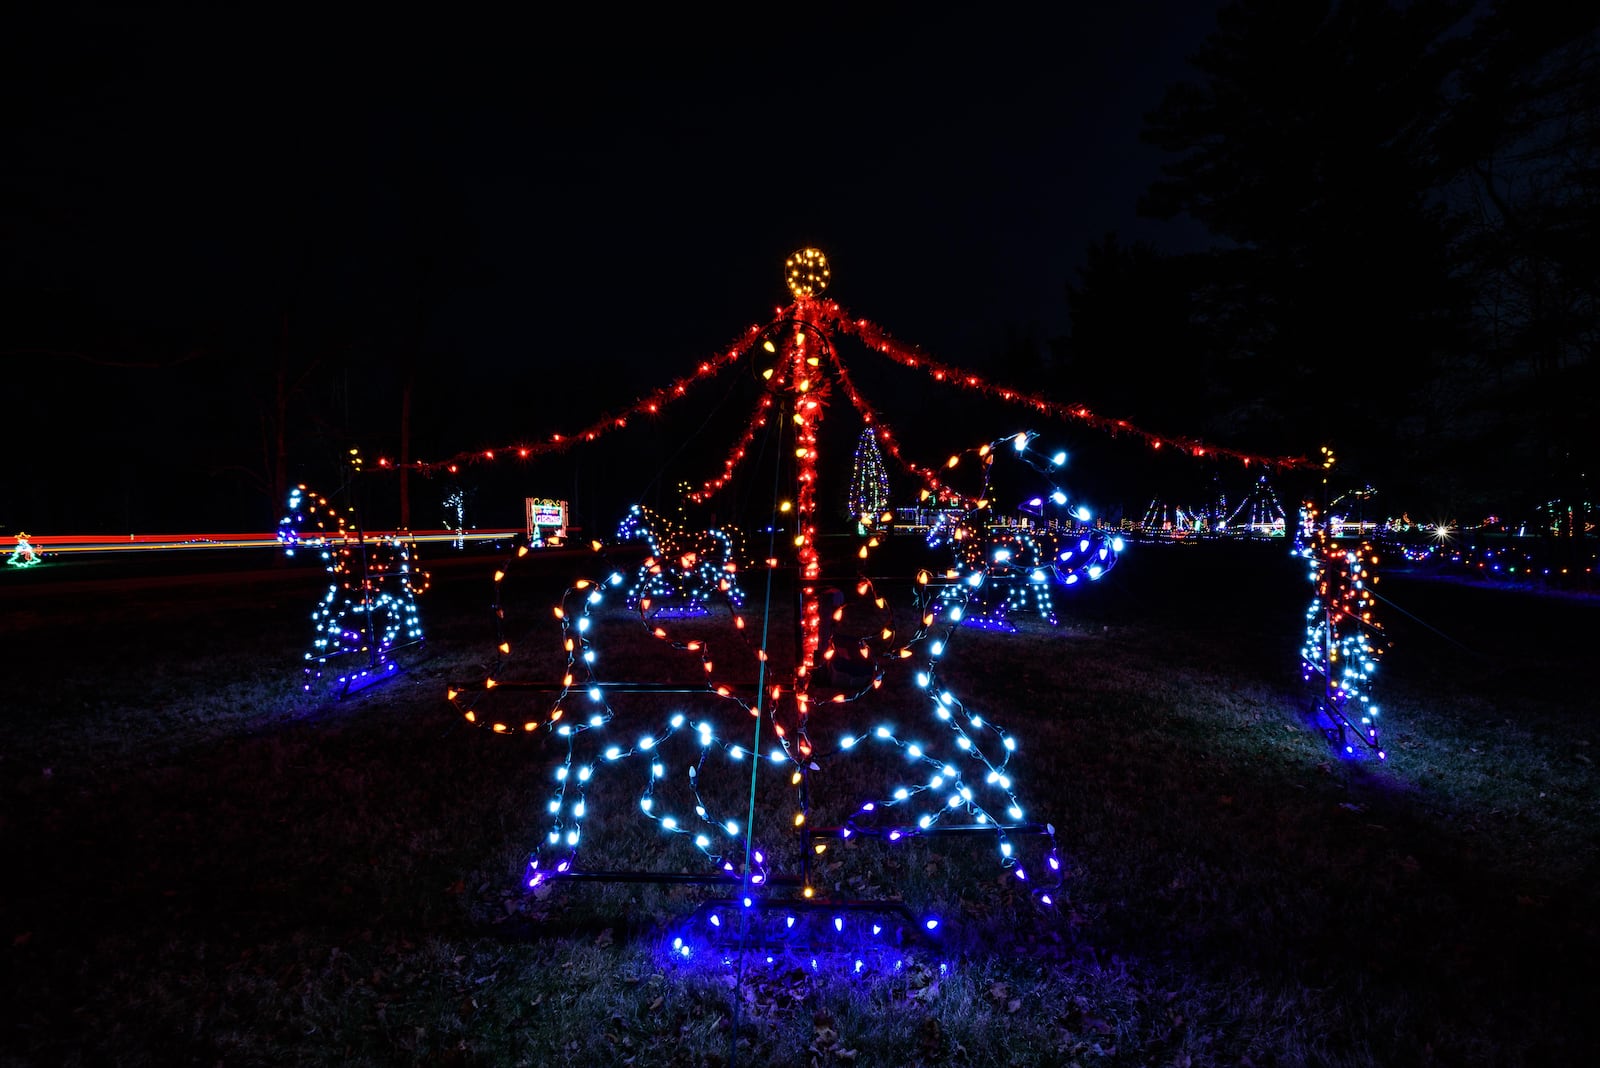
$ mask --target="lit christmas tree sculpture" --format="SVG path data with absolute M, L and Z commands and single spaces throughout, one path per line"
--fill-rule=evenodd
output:
M 869 425 L 863 429 L 854 452 L 851 480 L 846 505 L 846 515 L 856 520 L 859 534 L 878 526 L 890 505 L 890 487 L 888 473 L 877 441 L 878 432 Z
M 35 566 L 39 563 L 43 555 L 31 542 L 26 532 L 15 535 L 16 544 L 7 559 L 8 566 L 23 568 Z

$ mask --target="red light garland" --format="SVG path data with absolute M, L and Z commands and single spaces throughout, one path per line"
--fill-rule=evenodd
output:
M 603 434 L 626 427 L 630 416 L 658 414 L 666 405 L 686 395 L 690 387 L 713 377 L 741 359 L 763 338 L 769 338 L 786 323 L 806 322 L 816 330 L 834 329 L 858 338 L 866 347 L 907 368 L 919 370 L 937 381 L 1031 408 L 1050 418 L 1080 422 L 1114 435 L 1132 435 L 1155 449 L 1170 447 L 1196 457 L 1220 457 L 1251 465 L 1289 469 L 1314 467 L 1305 457 L 1272 457 L 1219 446 L 1194 438 L 1156 434 L 1123 420 L 1098 415 L 1082 404 L 1064 404 L 1038 395 L 995 384 L 977 375 L 930 359 L 916 347 L 905 345 L 868 319 L 852 317 L 836 301 L 802 298 L 777 311 L 776 317 L 763 326 L 751 326 L 734 345 L 698 366 L 694 372 L 642 398 L 619 414 L 607 414 L 573 435 L 552 434 L 546 442 L 464 451 L 444 461 L 410 463 L 408 469 L 424 473 L 459 470 L 460 464 L 493 460 L 513 453 L 519 460 L 564 451 L 578 441 L 594 441 Z M 821 346 L 852 404 L 866 417 L 871 410 L 849 379 L 845 367 L 830 344 Z M 734 448 L 722 476 L 706 481 L 694 499 L 705 499 L 726 483 L 740 457 L 740 447 Z M 906 462 L 886 432 L 879 438 L 897 461 L 921 481 L 932 482 L 930 470 Z M 821 366 L 801 364 L 789 369 L 795 389 L 809 372 L 811 388 L 822 385 Z M 385 457 L 377 462 L 381 469 L 397 470 L 399 465 Z M 754 423 L 745 442 L 754 435 Z

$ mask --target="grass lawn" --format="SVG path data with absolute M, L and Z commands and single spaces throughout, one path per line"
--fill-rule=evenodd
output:
M 1308 724 L 1296 656 L 1309 587 L 1283 546 L 1135 546 L 1103 583 L 1058 598 L 1061 627 L 1030 623 L 1013 635 L 961 630 L 948 657 L 951 686 L 1022 741 L 1012 766 L 1030 818 L 1054 822 L 1067 869 L 1057 910 L 1040 912 L 998 865 L 991 842 L 947 839 L 837 846 L 817 862 L 825 895 L 890 900 L 945 917 L 942 940 L 879 955 L 827 953 L 673 963 L 666 944 L 708 889 L 685 886 L 565 883 L 524 896 L 518 876 L 543 827 L 553 753 L 540 739 L 504 738 L 464 725 L 443 695 L 489 658 L 491 561 L 443 563 L 421 604 L 430 642 L 403 677 L 336 703 L 301 695 L 299 665 L 321 576 L 315 568 L 164 584 L 68 582 L 44 568 L 0 582 L 0 843 L 10 875 L 0 880 L 7 997 L 0 1028 L 0 1064 L 989 1065 L 1582 1065 L 1600 1060 L 1596 732 L 1592 662 L 1600 604 L 1386 577 L 1378 587 L 1392 644 L 1375 681 L 1390 760 L 1341 762 Z M 704 861 L 637 818 L 633 783 L 595 782 L 585 864 L 693 872 Z M 831 757 L 812 778 L 818 819 L 838 818 L 893 771 L 883 753 Z M 907 727 L 931 718 L 903 677 L 837 716 L 840 734 L 888 718 Z M 570 559 L 524 584 L 534 649 L 554 630 L 538 615 L 587 563 Z M 763 779 L 758 826 L 787 819 L 792 793 Z M 749 767 L 707 788 L 744 797 Z M 659 696 L 631 704 L 627 716 L 657 717 Z M 831 741 L 831 711 L 813 718 L 813 735 Z

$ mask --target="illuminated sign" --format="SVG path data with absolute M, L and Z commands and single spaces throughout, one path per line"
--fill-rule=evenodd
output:
M 567 501 L 531 497 L 525 499 L 526 521 L 529 541 L 535 543 L 552 538 L 563 541 L 567 536 L 568 506 Z

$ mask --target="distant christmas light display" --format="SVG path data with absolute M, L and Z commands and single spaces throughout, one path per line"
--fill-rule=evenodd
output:
M 1178 537 L 1203 531 L 1204 526 L 1203 519 L 1180 506 L 1154 498 L 1140 521 L 1139 528 L 1142 533 L 1160 537 Z
M 1316 506 L 1307 501 L 1302 507 L 1298 554 L 1307 560 L 1314 592 L 1306 614 L 1306 630 L 1301 652 L 1304 679 L 1321 685 L 1317 711 L 1326 719 L 1328 738 L 1348 756 L 1370 750 L 1381 760 L 1387 756 L 1379 741 L 1379 710 L 1369 692 L 1382 646 L 1372 639 L 1381 632 L 1373 617 L 1376 554 L 1365 538 L 1342 542 L 1333 536 Z
M 41 560 L 43 555 L 31 542 L 28 534 L 24 532 L 15 535 L 15 547 L 8 557 L 6 563 L 12 567 L 25 568 L 37 565 Z
M 1550 533 L 1559 536 L 1592 536 L 1596 530 L 1595 518 L 1600 512 L 1591 500 L 1553 500 L 1545 503 L 1537 510 Z
M 1227 505 L 1227 496 L 1218 479 L 1214 474 L 1210 491 L 1199 507 L 1193 510 L 1199 522 L 1201 531 L 1205 533 L 1226 533 L 1229 513 Z
M 323 598 L 311 612 L 314 636 L 311 649 L 304 654 L 304 691 L 328 684 L 342 697 L 390 677 L 400 670 L 394 656 L 400 650 L 423 643 L 423 630 L 415 598 L 427 589 L 428 575 L 416 567 L 415 545 L 406 533 L 367 533 L 353 519 L 301 484 L 290 491 L 287 514 L 279 524 L 279 540 L 290 557 L 304 548 L 317 550 L 332 580 Z
M 1424 543 L 1402 540 L 1395 533 L 1387 533 L 1383 543 L 1387 552 L 1398 554 L 1411 563 L 1437 566 L 1465 577 L 1511 584 L 1525 582 L 1556 585 L 1584 583 L 1600 571 L 1600 550 L 1581 543 L 1577 546 L 1578 552 L 1555 557 L 1566 544 L 1535 536 L 1489 536 L 1469 544 L 1458 543 L 1454 536 L 1441 538 L 1437 527 L 1424 535 L 1429 539 Z
M 1262 474 L 1239 505 L 1227 519 L 1226 526 L 1231 529 L 1259 536 L 1280 537 L 1286 534 L 1286 514 L 1267 475 Z

